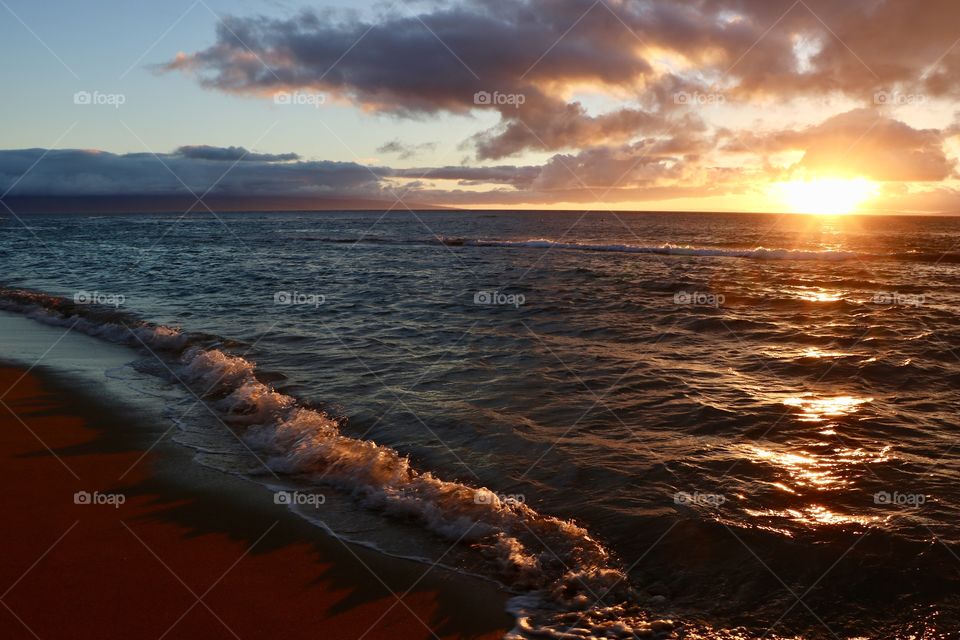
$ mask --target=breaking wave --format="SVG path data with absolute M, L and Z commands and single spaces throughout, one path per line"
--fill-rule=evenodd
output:
M 859 259 L 872 259 L 883 256 L 863 255 L 853 252 L 822 250 L 801 250 L 759 247 L 748 249 L 701 247 L 678 245 L 643 246 L 626 244 L 606 244 L 556 241 L 542 238 L 523 240 L 494 240 L 445 237 L 413 240 L 371 237 L 350 238 L 305 237 L 299 239 L 323 243 L 388 245 L 433 244 L 454 247 L 485 247 L 568 250 L 575 251 L 681 256 L 718 257 L 769 260 L 839 261 Z M 923 260 L 921 256 L 913 255 L 909 257 L 888 256 L 895 259 Z
M 826 262 L 860 260 L 864 261 L 885 260 L 905 262 L 960 263 L 960 252 L 917 251 L 888 253 L 867 253 L 832 250 L 808 250 L 764 247 L 746 248 L 725 248 L 667 244 L 655 246 L 578 242 L 568 242 L 539 238 L 523 240 L 504 240 L 446 237 L 411 239 L 364 236 L 356 238 L 341 238 L 302 236 L 298 240 L 332 244 L 369 245 L 428 245 L 481 248 L 488 247 L 577 251 L 676 256 L 733 258 L 778 261 L 822 261 Z
M 679 628 L 670 620 L 651 620 L 634 604 L 626 574 L 604 546 L 577 523 L 542 514 L 522 502 L 503 498 L 489 489 L 444 480 L 427 471 L 415 469 L 407 457 L 390 447 L 343 435 L 340 420 L 276 390 L 258 379 L 255 363 L 227 351 L 224 339 L 145 322 L 131 314 L 22 289 L 0 289 L 0 309 L 19 312 L 44 323 L 68 327 L 99 338 L 157 352 L 180 380 L 205 400 L 277 474 L 290 474 L 335 487 L 357 497 L 362 503 L 387 515 L 415 521 L 436 535 L 471 547 L 484 557 L 491 573 L 519 595 L 511 600 L 511 609 L 518 621 L 509 638 L 662 637 Z M 619 604 L 600 606 L 600 601 Z
M 810 251 L 779 249 L 771 249 L 760 247 L 753 249 L 726 249 L 668 245 L 658 246 L 640 246 L 621 244 L 596 244 L 569 242 L 560 242 L 543 239 L 534 239 L 523 241 L 490 241 L 484 240 L 466 241 L 465 246 L 488 246 L 575 250 L 582 251 L 684 256 L 726 257 L 774 260 L 850 260 L 859 257 L 857 253 L 834 251 Z

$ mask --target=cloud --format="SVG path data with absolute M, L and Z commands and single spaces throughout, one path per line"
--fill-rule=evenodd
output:
M 590 116 L 580 103 L 567 104 L 545 101 L 526 110 L 521 114 L 505 114 L 501 125 L 474 137 L 479 159 L 497 159 L 516 154 L 528 149 L 552 151 L 602 143 L 615 143 L 643 133 L 665 132 L 671 128 L 661 116 L 634 109 L 626 108 L 597 116 Z
M 251 96 L 303 88 L 330 92 L 371 111 L 416 118 L 446 112 L 465 114 L 479 109 L 499 112 L 500 123 L 472 137 L 479 160 L 499 159 L 527 151 L 563 151 L 604 144 L 624 144 L 680 126 L 705 126 L 673 99 L 678 92 L 716 91 L 730 101 L 827 95 L 837 91 L 868 104 L 879 94 L 897 95 L 916 90 L 932 97 L 960 97 L 960 52 L 954 27 L 960 20 L 960 5 L 954 0 L 927 0 L 922 11 L 907 3 L 882 0 L 810 0 L 792 5 L 761 0 L 699 0 L 695 2 L 606 0 L 553 0 L 547 5 L 531 0 L 465 0 L 438 3 L 424 9 L 398 11 L 363 20 L 331 12 L 305 12 L 293 18 L 229 17 L 218 27 L 215 44 L 196 52 L 180 54 L 159 69 L 191 73 L 206 87 Z M 612 96 L 622 104 L 596 113 L 570 95 L 583 86 Z M 686 120 L 678 121 L 674 114 L 686 111 Z
M 315 161 L 293 161 L 295 154 L 252 154 L 244 156 L 240 147 L 221 148 L 191 145 L 166 154 L 135 153 L 117 154 L 101 151 L 66 149 L 29 149 L 0 151 L 0 193 L 10 190 L 10 195 L 44 195 L 193 194 L 200 195 L 209 190 L 213 194 L 248 195 L 325 195 L 378 194 L 380 187 L 378 169 L 349 162 Z
M 639 43 L 635 35 L 600 5 L 583 16 L 591 4 L 575 0 L 559 0 L 546 11 L 532 2 L 476 1 L 440 7 L 416 16 L 405 13 L 384 16 L 378 22 L 337 21 L 334 14 L 307 12 L 287 21 L 269 18 L 229 18 L 219 27 L 215 44 L 201 51 L 180 55 L 159 69 L 166 71 L 182 71 L 195 75 L 203 86 L 233 93 L 256 95 L 305 88 L 337 94 L 368 110 L 412 117 L 448 112 L 465 114 L 477 109 L 499 111 L 502 124 L 476 138 L 480 159 L 497 159 L 531 148 L 553 150 L 606 141 L 621 141 L 654 128 L 665 128 L 663 116 L 638 105 L 621 107 L 605 114 L 590 115 L 582 104 L 563 99 L 564 87 L 579 83 L 619 86 L 638 84 L 653 69 L 635 50 Z
M 428 142 L 416 144 L 410 143 L 404 143 L 399 140 L 395 139 L 383 144 L 376 149 L 377 153 L 390 154 L 395 154 L 399 159 L 403 160 L 412 158 L 425 151 L 432 151 L 437 147 L 436 143 Z
M 597 193 L 597 199 L 603 199 L 616 189 L 645 186 L 654 186 L 665 180 L 676 179 L 682 176 L 682 158 L 656 155 L 653 143 L 642 142 L 637 144 L 617 147 L 598 147 L 586 149 L 576 154 L 557 154 L 548 161 L 531 187 L 543 191 L 567 190 L 579 188 Z
M 401 161 L 419 158 L 415 168 L 306 160 L 294 153 L 259 153 L 240 147 L 184 146 L 160 156 L 57 149 L 30 171 L 44 150 L 0 151 L 0 185 L 15 186 L 13 193 L 146 193 L 307 194 L 389 197 L 394 188 L 423 202 L 481 204 L 631 201 L 715 196 L 761 190 L 770 182 L 799 173 L 862 176 L 889 183 L 948 181 L 957 178 L 955 160 L 945 149 L 955 148 L 959 118 L 945 129 L 923 128 L 923 113 L 906 122 L 896 119 L 901 98 L 919 101 L 960 98 L 960 53 L 953 27 L 960 19 L 960 4 L 953 0 L 927 0 L 923 11 L 894 0 L 808 0 L 795 4 L 756 0 L 550 0 L 438 0 L 360 19 L 357 13 L 306 11 L 291 18 L 226 16 L 209 46 L 180 54 L 157 69 L 186 73 L 211 90 L 262 99 L 281 91 L 317 91 L 365 110 L 401 119 L 425 120 L 448 114 L 470 116 L 485 112 L 484 125 L 462 142 L 475 152 L 475 166 L 429 166 L 436 143 L 393 138 L 376 149 Z M 742 104 L 791 108 L 796 97 L 816 106 L 817 117 L 787 127 L 776 116 L 747 130 L 731 130 L 727 122 L 742 122 Z M 937 202 L 952 197 L 951 185 L 944 185 Z M 847 112 L 829 114 L 832 100 Z
M 0 151 L 0 192 L 10 190 L 10 196 L 75 196 L 112 195 L 201 196 L 242 197 L 269 196 L 395 200 L 449 206 L 589 204 L 593 205 L 713 197 L 763 191 L 774 180 L 787 178 L 793 172 L 863 175 L 888 182 L 888 201 L 905 210 L 943 210 L 959 204 L 956 190 L 947 184 L 937 190 L 906 188 L 913 181 L 941 181 L 954 175 L 954 162 L 945 156 L 941 144 L 949 131 L 916 129 L 871 109 L 857 109 L 801 129 L 766 132 L 720 132 L 714 137 L 695 131 L 680 132 L 669 138 L 651 137 L 627 144 L 590 146 L 571 153 L 555 153 L 541 164 L 478 166 L 450 166 L 402 168 L 298 159 L 295 154 L 254 154 L 237 147 L 185 146 L 164 154 L 135 153 L 121 154 L 90 150 L 29 149 Z M 789 150 L 802 153 L 793 165 L 714 165 L 708 158 L 716 143 L 728 152 L 747 152 L 768 155 Z
M 665 144 L 652 140 L 616 147 L 593 147 L 574 154 L 556 154 L 542 165 L 452 166 L 408 168 L 370 167 L 350 162 L 285 160 L 293 154 L 239 154 L 236 147 L 188 146 L 160 155 L 145 153 L 115 154 L 103 151 L 63 149 L 32 149 L 0 151 L 0 192 L 10 190 L 10 196 L 169 195 L 201 195 L 209 191 L 212 196 L 304 196 L 409 199 L 425 203 L 458 203 L 485 204 L 518 202 L 549 204 L 556 202 L 586 202 L 601 197 L 614 201 L 649 198 L 663 193 L 716 193 L 729 187 L 731 180 L 710 180 L 712 188 L 678 184 L 679 179 L 686 176 L 681 156 L 664 155 Z M 434 184 L 452 180 L 457 187 L 445 189 Z M 462 187 L 488 187 L 467 190 Z
M 543 168 L 539 166 L 525 166 L 502 165 L 490 167 L 477 167 L 451 166 L 428 168 L 395 169 L 391 172 L 392 176 L 408 178 L 414 178 L 418 180 L 455 180 L 462 186 L 471 186 L 489 184 L 506 184 L 521 189 L 527 189 L 540 174 Z
M 196 146 L 181 146 L 173 153 L 185 158 L 221 161 L 226 160 L 239 162 L 243 161 L 254 162 L 279 162 L 299 160 L 300 156 L 295 153 L 274 154 L 254 153 L 242 147 L 235 146 L 225 147 L 216 147 L 204 145 Z
M 688 3 L 654 0 L 650 2 L 613 3 L 624 21 L 652 46 L 680 56 L 690 67 L 682 73 L 688 77 L 699 77 L 724 90 L 732 100 L 763 96 L 780 101 L 798 96 L 820 96 L 838 92 L 870 104 L 878 91 L 910 90 L 933 96 L 956 97 L 960 92 L 960 50 L 954 47 L 957 36 L 955 26 L 960 20 L 960 5 L 952 0 L 927 0 L 920 11 L 916 5 L 894 0 L 808 0 L 798 3 L 782 3 L 765 0 L 704 0 Z
M 933 129 L 916 129 L 875 109 L 861 108 L 831 117 L 816 125 L 764 134 L 742 133 L 734 136 L 728 132 L 729 141 L 723 146 L 723 150 L 768 153 L 793 150 L 804 151 L 797 167 L 816 174 L 862 176 L 881 181 L 941 181 L 953 176 L 955 171 L 955 160 L 948 159 L 943 148 L 945 137 L 950 132 Z

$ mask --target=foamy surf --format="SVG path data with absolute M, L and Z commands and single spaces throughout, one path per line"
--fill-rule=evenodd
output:
M 504 241 L 484 240 L 464 241 L 465 246 L 481 246 L 554 249 L 599 252 L 629 253 L 659 255 L 741 258 L 768 260 L 828 260 L 832 261 L 857 259 L 858 254 L 852 252 L 796 250 L 759 247 L 751 249 L 708 248 L 665 244 L 660 246 L 641 246 L 625 244 L 598 244 L 556 241 L 545 239 L 533 239 L 522 241 Z
M 223 340 L 143 321 L 132 314 L 26 290 L 0 289 L 0 307 L 48 324 L 69 327 L 92 336 L 153 352 L 169 365 L 177 379 L 188 385 L 261 457 L 272 472 L 309 479 L 314 485 L 330 485 L 354 497 L 359 504 L 386 516 L 416 523 L 441 538 L 470 548 L 483 558 L 490 574 L 519 595 L 511 600 L 510 609 L 518 621 L 509 638 L 593 638 L 668 637 L 680 628 L 671 621 L 650 619 L 633 601 L 633 593 L 624 570 L 606 548 L 577 523 L 543 514 L 521 502 L 503 498 L 490 489 L 441 479 L 430 472 L 414 468 L 407 457 L 390 447 L 342 434 L 341 421 L 259 381 L 254 362 L 215 346 Z
M 806 250 L 762 247 L 746 248 L 725 248 L 667 244 L 659 245 L 644 245 L 571 242 L 541 238 L 522 240 L 505 240 L 447 237 L 420 239 L 397 239 L 372 237 L 346 238 L 301 237 L 300 240 L 337 244 L 404 245 L 424 245 L 437 244 L 451 247 L 536 249 L 673 256 L 733 258 L 762 260 L 803 261 L 840 261 L 883 258 L 884 256 L 861 255 L 855 252 L 831 250 Z M 898 256 L 887 256 L 892 259 L 906 259 Z
M 68 299 L 37 292 L 20 289 L 0 289 L 0 309 L 21 313 L 32 319 L 50 325 L 68 327 L 85 334 L 121 344 L 143 344 L 152 349 L 164 351 L 179 351 L 187 347 L 191 340 L 201 340 L 209 337 L 202 334 L 186 335 L 178 328 L 147 323 L 132 315 L 114 308 L 76 303 Z

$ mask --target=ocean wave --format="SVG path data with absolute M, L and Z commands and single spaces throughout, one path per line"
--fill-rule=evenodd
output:
M 684 246 L 667 244 L 659 246 L 643 246 L 624 244 L 597 244 L 573 242 L 562 242 L 544 239 L 532 239 L 523 241 L 508 241 L 478 240 L 464 241 L 464 246 L 484 246 L 571 250 L 584 251 L 683 256 L 724 257 L 746 258 L 770 260 L 849 260 L 859 258 L 858 254 L 853 252 L 774 249 L 759 247 L 751 249 L 733 249 Z
M 645 246 L 641 245 L 574 242 L 566 242 L 540 238 L 524 240 L 510 240 L 476 239 L 453 237 L 443 237 L 419 239 L 396 239 L 368 236 L 353 238 L 308 237 L 296 238 L 305 241 L 336 244 L 408 245 L 441 245 L 451 247 L 467 247 L 480 248 L 497 247 L 504 248 L 561 250 L 697 257 L 715 257 L 766 260 L 835 261 L 874 258 L 878 257 L 851 252 L 828 250 L 805 250 L 759 247 L 748 249 L 723 248 L 665 244 Z M 918 260 L 923 259 L 911 253 L 911 257 L 902 259 Z
M 272 472 L 297 476 L 350 493 L 366 506 L 407 521 L 415 521 L 436 535 L 471 546 L 487 558 L 497 577 L 512 588 L 535 593 L 544 605 L 536 611 L 559 607 L 572 611 L 590 605 L 590 593 L 626 594 L 626 575 L 612 562 L 608 551 L 577 523 L 545 515 L 523 503 L 501 497 L 489 489 L 441 479 L 430 472 L 414 469 L 408 458 L 388 446 L 343 435 L 340 421 L 322 411 L 303 406 L 297 399 L 276 391 L 256 378 L 256 366 L 245 358 L 214 349 L 190 348 L 181 357 L 181 373 L 188 384 L 201 391 L 250 447 L 261 454 Z M 547 627 L 541 620 L 527 623 Z
M 252 449 L 262 454 L 271 471 L 310 479 L 313 483 L 334 486 L 357 497 L 361 503 L 382 513 L 416 522 L 438 536 L 470 546 L 486 558 L 496 576 L 514 590 L 525 594 L 514 600 L 518 623 L 511 637 L 624 637 L 663 635 L 673 629 L 672 621 L 648 619 L 631 601 L 632 590 L 624 572 L 605 547 L 575 522 L 542 514 L 522 502 L 501 497 L 489 489 L 441 479 L 429 471 L 415 469 L 406 456 L 388 446 L 343 435 L 339 420 L 271 387 L 258 379 L 254 362 L 211 345 L 211 337 L 143 321 L 129 313 L 92 305 L 80 305 L 60 297 L 18 289 L 0 289 L 0 308 L 20 312 L 45 323 L 71 327 L 98 338 L 162 352 L 177 376 L 208 403 Z M 614 607 L 598 606 L 598 600 L 623 603 Z
M 68 299 L 37 292 L 20 289 L 0 289 L 0 309 L 21 313 L 30 318 L 48 325 L 69 327 L 76 331 L 113 342 L 138 346 L 142 343 L 152 349 L 164 351 L 180 351 L 193 342 L 211 340 L 204 334 L 185 334 L 178 328 L 148 323 L 128 313 L 109 306 L 81 304 Z
M 910 251 L 912 252 L 898 253 L 891 255 L 894 259 L 902 261 L 917 262 L 948 263 L 953 264 L 960 263 L 960 252 L 952 251 L 941 252 L 919 251 Z
M 694 257 L 734 258 L 777 261 L 821 261 L 828 262 L 857 260 L 866 261 L 884 260 L 904 262 L 960 263 L 960 252 L 919 251 L 886 253 L 868 253 L 847 251 L 774 248 L 760 246 L 752 248 L 726 248 L 668 244 L 658 245 L 638 245 L 618 243 L 567 242 L 542 238 L 522 240 L 508 240 L 444 237 L 413 239 L 366 236 L 346 238 L 307 236 L 293 236 L 297 240 L 331 244 L 368 245 L 428 245 L 455 247 L 536 249 Z

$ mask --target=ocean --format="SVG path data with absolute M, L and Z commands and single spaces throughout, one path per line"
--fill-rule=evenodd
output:
M 390 212 L 68 216 L 30 216 L 0 223 L 0 309 L 128 346 L 130 363 L 104 373 L 136 392 L 145 409 L 167 418 L 173 439 L 195 452 L 196 462 L 271 487 L 289 508 L 333 535 L 392 554 L 495 580 L 513 593 L 514 637 L 855 638 L 948 638 L 960 630 L 960 452 L 957 445 L 960 360 L 960 219 L 945 217 L 573 212 Z

